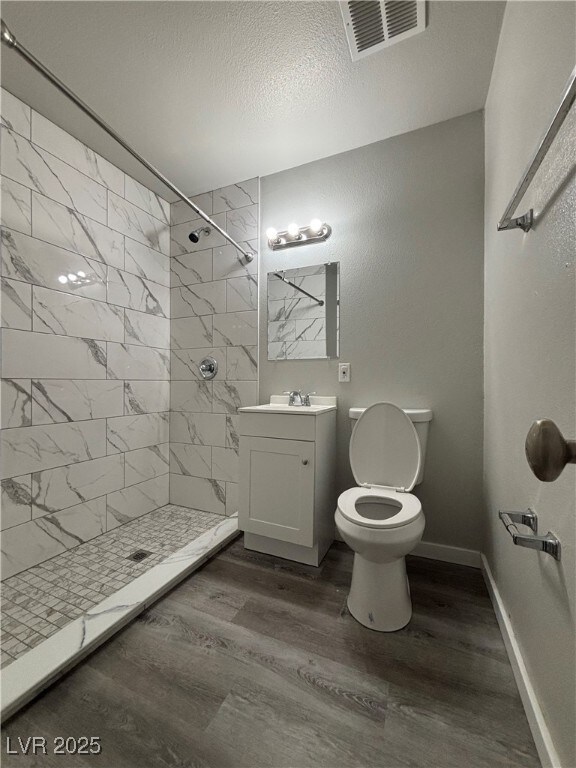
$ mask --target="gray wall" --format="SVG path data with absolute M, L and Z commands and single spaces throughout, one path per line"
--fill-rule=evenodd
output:
M 300 388 L 338 397 L 338 491 L 354 485 L 347 458 L 350 429 L 347 408 L 386 399 L 403 406 L 430 406 L 433 412 L 424 483 L 417 488 L 426 516 L 425 540 L 479 550 L 482 512 L 482 376 L 483 134 L 482 115 L 478 112 L 260 179 L 261 183 L 261 232 L 271 225 L 281 230 L 293 220 L 303 225 L 316 216 L 332 224 L 333 234 L 328 243 L 273 253 L 261 233 L 260 345 L 260 401 L 289 388 Z M 267 361 L 266 356 L 266 274 L 269 270 L 315 264 L 332 259 L 341 262 L 341 360 L 352 363 L 352 383 L 342 385 L 337 382 L 337 361 Z
M 538 226 L 525 236 L 520 232 L 496 233 L 496 224 L 558 103 L 565 83 L 575 63 L 575 3 L 508 3 L 486 109 L 485 352 L 485 480 L 487 507 L 486 555 L 521 649 L 522 655 L 561 761 L 553 765 L 576 766 L 575 730 L 575 638 L 574 629 L 576 574 L 575 554 L 576 500 L 574 467 L 567 467 L 556 483 L 542 484 L 532 475 L 524 456 L 524 439 L 533 419 L 545 417 L 553 418 L 567 437 L 576 437 L 575 305 L 574 256 L 576 249 L 576 191 L 574 149 L 576 134 L 576 113 L 574 109 L 519 209 L 520 214 L 532 205 L 538 214 Z M 543 533 L 550 529 L 561 539 L 563 550 L 560 564 L 548 556 L 514 547 L 497 518 L 498 508 L 521 509 L 534 507 Z
M 2 91 L 2 433 L 2 575 L 12 575 L 168 503 L 169 311 L 169 204 L 6 91 Z

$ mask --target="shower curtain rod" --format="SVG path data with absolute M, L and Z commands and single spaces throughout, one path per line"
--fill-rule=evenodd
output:
M 281 274 L 275 271 L 274 276 L 308 297 L 319 304 L 320 306 L 324 306 L 324 301 L 314 296 L 296 284 L 287 279 L 284 275 L 284 273 Z
M 219 233 L 244 256 L 245 260 L 250 263 L 253 259 L 253 255 L 240 246 L 227 232 L 197 206 L 177 187 L 149 162 L 133 148 L 93 110 L 20 43 L 10 31 L 2 19 L 0 34 L 2 43 L 13 49 L 55 86 L 62 93 L 66 96 L 147 169 L 151 173 L 195 212 L 200 217 Z

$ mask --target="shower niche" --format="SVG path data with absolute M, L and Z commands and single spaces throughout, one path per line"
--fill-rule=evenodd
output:
M 329 262 L 324 264 L 270 272 L 267 277 L 268 343 L 268 360 L 333 359 L 339 357 L 339 262 Z

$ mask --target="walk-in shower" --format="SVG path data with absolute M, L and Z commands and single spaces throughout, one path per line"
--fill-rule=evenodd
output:
M 170 356 L 174 333 L 185 348 L 193 346 L 188 313 L 196 296 L 188 286 L 197 281 L 196 267 L 207 272 L 195 255 L 206 235 L 222 256 L 214 270 L 215 306 L 225 323 L 234 317 L 232 288 L 252 288 L 253 266 L 255 230 L 239 244 L 226 230 L 236 211 L 216 217 L 221 227 L 145 160 L 18 42 L 2 22 L 1 41 L 25 59 L 142 164 L 178 198 L 175 218 L 171 204 L 6 90 L 2 91 L 3 148 L 2 459 L 2 718 L 7 717 L 237 535 L 235 480 L 230 474 L 224 497 L 225 482 L 194 476 L 190 465 L 211 455 L 211 449 L 181 440 L 176 447 L 170 443 L 171 401 L 182 404 L 181 424 L 193 408 L 188 397 L 195 385 L 178 368 L 177 355 Z M 235 402 L 225 386 L 226 360 L 220 360 L 224 380 L 213 385 L 221 412 L 215 416 L 232 447 L 219 450 L 228 463 L 233 448 Z M 244 353 L 244 338 L 231 338 L 228 369 L 242 379 L 253 358 Z M 178 503 L 170 503 L 172 476 L 197 482 L 197 488 L 182 494 Z M 200 309 L 213 309 L 208 299 Z M 231 331 L 222 325 L 222 338 Z

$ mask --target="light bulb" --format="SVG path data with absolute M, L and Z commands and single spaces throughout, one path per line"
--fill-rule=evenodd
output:
M 78 271 L 77 275 L 81 278 L 85 278 L 86 276 L 85 272 L 83 271 Z
M 296 223 L 292 223 L 287 227 L 287 231 L 289 235 L 293 238 L 294 238 L 298 237 L 300 233 L 298 225 Z
M 72 282 L 76 281 L 77 278 L 75 274 L 71 273 L 69 273 L 68 276 L 68 280 Z
M 319 234 L 322 230 L 323 228 L 323 224 L 321 220 L 317 218 L 315 218 L 311 220 L 310 224 L 310 228 L 315 234 Z
M 273 227 L 269 227 L 266 231 L 266 235 L 269 241 L 276 241 L 278 236 L 277 230 Z
M 67 276 L 63 275 L 58 276 L 58 280 L 61 284 L 65 284 L 69 281 L 68 280 Z

